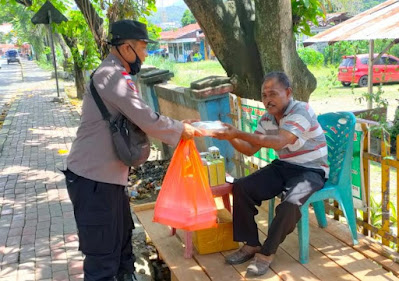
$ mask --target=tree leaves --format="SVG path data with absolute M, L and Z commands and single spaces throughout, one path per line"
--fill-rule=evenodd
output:
M 312 22 L 313 24 L 318 25 L 317 17 L 325 17 L 323 10 L 325 10 L 323 6 L 320 1 L 316 0 L 291 0 L 292 7 L 293 29 L 295 33 L 303 33 L 309 36 L 313 35 L 310 27 L 309 22 Z

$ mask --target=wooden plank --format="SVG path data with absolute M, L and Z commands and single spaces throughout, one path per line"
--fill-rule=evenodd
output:
M 359 280 L 338 265 L 327 256 L 310 245 L 309 250 L 309 263 L 302 266 L 309 270 L 312 274 L 321 280 L 325 281 L 352 280 Z M 299 257 L 298 236 L 295 232 L 287 236 L 284 242 L 279 246 L 294 259 L 298 261 Z M 255 217 L 258 224 L 258 226 L 262 232 L 268 229 L 267 219 L 268 215 L 263 204 L 263 206 L 259 208 L 259 214 Z M 293 273 L 293 277 L 301 276 L 297 273 Z
M 269 280 L 272 281 L 281 281 L 282 279 L 272 270 L 270 270 L 265 274 L 261 276 L 246 276 L 246 270 L 250 262 L 251 261 L 248 261 L 242 264 L 231 266 L 233 267 L 246 279 L 244 280 L 259 281 Z M 231 253 L 232 253 L 236 250 L 231 250 L 233 251 L 227 251 L 222 253 L 224 257 Z
M 380 267 L 367 258 L 371 253 L 365 256 L 365 251 L 371 251 L 369 247 L 364 247 L 363 251 L 359 251 L 358 246 L 352 247 L 352 241 L 348 226 L 332 219 L 328 220 L 329 227 L 327 229 L 332 225 L 345 227 L 345 231 L 340 227 L 339 230 L 335 229 L 327 232 L 324 230 L 318 227 L 317 221 L 312 211 L 310 211 L 309 219 L 310 223 L 309 227 L 310 231 L 310 245 L 315 248 L 357 278 L 361 280 L 375 280 L 376 276 L 378 276 L 387 280 L 398 280 L 395 276 Z M 333 235 L 332 233 L 345 237 L 347 243 L 345 243 Z M 375 254 L 375 259 L 380 258 L 385 258 Z M 294 231 L 297 237 L 297 230 Z M 346 232 L 346 236 L 342 234 Z M 391 265 L 393 263 L 390 259 Z
M 222 281 L 226 281 L 245 280 L 234 268 L 226 263 L 224 257 L 221 253 L 216 253 L 204 255 L 199 255 L 194 248 L 193 254 L 193 258 L 200 264 L 202 268 L 211 279 L 212 280 Z M 180 229 L 177 229 L 177 235 L 182 242 L 184 241 L 184 231 Z
M 185 259 L 183 255 L 184 250 L 182 244 L 176 236 L 170 236 L 170 231 L 169 227 L 156 223 L 152 222 L 153 214 L 153 210 L 148 210 L 144 211 L 138 212 L 136 214 L 157 249 L 165 262 L 178 280 L 184 281 L 188 280 L 203 281 L 209 281 L 209 278 L 194 259 Z
M 324 231 L 317 226 L 311 223 L 309 227 L 311 232 L 311 245 L 327 256 L 343 268 L 362 281 L 368 281 L 366 280 L 374 281 L 377 275 L 385 280 L 398 280 L 377 264 L 368 259 L 361 253 L 336 238 L 330 234 Z
M 388 258 L 381 255 L 377 252 L 370 250 L 370 244 L 369 239 L 363 238 L 363 236 L 358 233 L 359 239 L 359 245 L 353 246 L 353 248 L 369 258 L 380 264 L 382 267 L 391 272 L 395 275 L 399 277 L 399 265 L 395 262 Z M 328 227 L 323 230 L 325 231 L 338 239 L 348 245 L 352 245 L 352 241 L 350 233 L 348 226 L 340 222 L 328 219 Z M 317 223 L 315 218 L 312 218 L 311 221 L 313 224 Z
M 139 205 L 133 204 L 131 204 L 132 207 L 135 213 L 142 211 L 153 209 L 154 209 L 155 205 L 155 202 L 149 202 L 151 203 L 137 204 Z
M 212 280 L 219 281 L 226 281 L 245 280 L 245 278 L 237 272 L 233 266 L 226 264 L 224 256 L 220 253 L 216 253 L 212 254 L 203 255 L 195 254 L 194 257 L 203 269 Z

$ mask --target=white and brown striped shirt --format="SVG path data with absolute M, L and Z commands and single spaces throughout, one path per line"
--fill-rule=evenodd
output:
M 307 103 L 298 101 L 291 100 L 278 125 L 273 115 L 266 112 L 259 121 L 255 133 L 269 135 L 278 135 L 280 128 L 294 134 L 298 138 L 294 144 L 289 144 L 281 149 L 276 151 L 281 161 L 285 161 L 294 164 L 309 168 L 323 169 L 328 179 L 329 169 L 327 162 L 327 158 L 328 154 L 326 140 L 325 136 L 321 127 L 317 120 L 317 117 L 312 108 Z

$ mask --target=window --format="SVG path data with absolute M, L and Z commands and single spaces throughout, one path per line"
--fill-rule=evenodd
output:
M 361 58 L 360 62 L 362 63 L 360 64 L 367 65 L 368 65 L 368 60 L 369 62 L 368 58 Z
M 353 58 L 347 58 L 343 59 L 343 60 L 340 65 L 340 67 L 347 67 L 354 66 L 355 64 L 355 59 Z
M 395 59 L 388 57 L 387 58 L 387 64 L 390 65 L 399 65 L 399 61 Z

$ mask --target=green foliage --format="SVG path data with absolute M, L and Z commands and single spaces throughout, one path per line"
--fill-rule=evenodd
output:
M 376 200 L 377 195 L 375 194 L 371 194 L 370 197 L 370 224 L 375 227 L 380 228 L 382 227 L 382 200 L 381 202 Z M 397 226 L 397 214 L 395 206 L 390 200 L 388 203 L 390 211 L 390 215 L 389 219 L 390 223 L 390 227 L 394 227 Z
M 325 48 L 323 54 L 324 52 L 325 62 L 328 63 L 335 64 L 339 64 L 342 60 L 342 56 L 346 55 L 365 54 L 369 53 L 369 42 L 365 40 L 359 41 L 344 41 L 338 42 Z M 387 39 L 378 39 L 380 40 L 375 40 L 375 44 L 374 48 L 376 53 L 380 52 L 392 41 Z M 395 45 L 386 53 L 399 57 L 399 45 Z
M 317 16 L 325 18 L 325 14 L 323 11 L 323 7 L 319 0 L 291 0 L 292 7 L 293 29 L 295 33 L 302 33 L 310 36 L 314 34 L 311 33 L 309 22 L 311 22 L 318 26 Z
M 151 22 L 150 22 L 143 16 L 141 17 L 140 17 L 139 21 L 144 23 L 147 25 L 147 29 L 149 37 L 149 38 L 155 41 L 158 41 L 160 37 L 160 33 L 162 30 L 161 28 Z M 158 43 L 152 43 L 147 45 L 147 49 L 150 50 L 156 50 L 160 48 L 160 44 Z
M 177 71 L 176 64 L 175 62 L 168 59 L 169 58 L 164 58 L 160 56 L 148 56 L 145 61 L 145 64 L 154 66 L 160 69 L 168 70 L 176 74 Z
M 387 0 L 363 0 L 363 5 L 364 6 L 360 7 L 360 11 L 364 11 L 369 9 L 386 1 Z
M 388 128 L 388 131 L 391 137 L 391 148 L 396 148 L 396 145 L 397 137 L 399 134 L 399 105 L 398 105 L 395 111 L 395 114 L 394 119 L 392 124 L 393 125 Z M 396 153 L 397 153 L 397 151 L 393 151 Z
M 324 63 L 324 58 L 323 54 L 317 51 L 312 48 L 302 48 L 298 49 L 298 54 L 299 56 L 306 65 L 317 66 L 322 66 Z
M 182 26 L 186 26 L 190 24 L 196 23 L 196 19 L 194 17 L 192 13 L 188 8 L 184 13 L 181 19 L 181 24 Z

